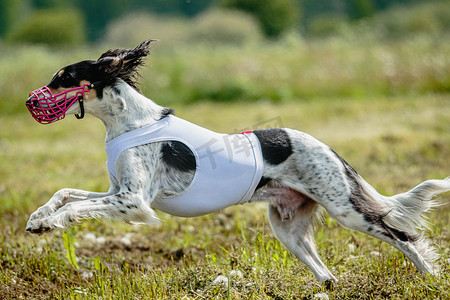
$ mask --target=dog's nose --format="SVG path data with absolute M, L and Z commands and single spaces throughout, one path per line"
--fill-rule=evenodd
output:
M 37 97 L 35 96 L 31 96 L 27 99 L 26 104 L 26 105 L 30 105 L 35 106 L 38 104 Z

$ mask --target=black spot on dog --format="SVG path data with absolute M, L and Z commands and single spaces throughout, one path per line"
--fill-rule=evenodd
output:
M 184 144 L 180 142 L 176 141 L 172 141 L 164 143 L 161 149 L 162 161 L 170 167 L 174 168 L 179 171 L 186 172 L 194 171 L 196 168 L 196 162 L 195 157 L 191 150 Z
M 252 132 L 256 135 L 260 142 L 262 151 L 263 159 L 270 164 L 275 165 L 279 164 L 283 162 L 293 153 L 292 148 L 291 142 L 289 137 L 285 130 L 278 128 L 273 128 L 269 129 L 256 130 Z
M 118 95 L 122 94 L 121 93 L 121 90 L 116 86 L 112 86 L 113 91 Z
M 175 113 L 174 109 L 169 108 L 165 108 L 161 111 L 161 115 L 159 119 L 160 120 L 170 115 L 174 115 Z
M 273 179 L 271 178 L 262 176 L 262 177 L 255 190 L 259 190 L 258 189 L 263 187 L 269 182 Z

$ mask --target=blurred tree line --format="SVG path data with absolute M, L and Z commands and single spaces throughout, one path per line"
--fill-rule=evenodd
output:
M 191 18 L 210 8 L 217 7 L 240 10 L 253 16 L 258 23 L 264 35 L 270 38 L 276 38 L 291 27 L 296 27 L 306 33 L 316 30 L 324 25 L 315 21 L 319 19 L 344 19 L 350 21 L 361 20 L 393 6 L 417 3 L 421 0 L 151 0 L 68 0 L 64 1 L 56 0 L 0 0 L 0 38 L 12 42 L 43 42 L 49 44 L 60 44 L 69 45 L 91 41 L 95 41 L 101 38 L 107 25 L 112 21 L 128 13 L 136 11 L 143 11 L 155 14 L 176 16 Z M 440 0 L 448 4 L 449 0 Z

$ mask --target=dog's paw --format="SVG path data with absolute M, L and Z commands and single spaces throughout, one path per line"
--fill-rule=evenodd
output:
M 330 279 L 328 279 L 322 282 L 322 285 L 328 290 L 333 290 L 337 283 L 337 280 L 334 278 Z
M 48 219 L 43 219 L 31 220 L 31 217 L 26 226 L 26 231 L 30 232 L 34 234 L 41 234 L 52 231 L 52 230 L 56 227 L 50 224 Z
M 32 221 L 42 219 L 50 216 L 50 215 L 55 212 L 49 207 L 47 206 L 43 206 L 41 207 L 33 213 L 31 215 L 29 219 L 29 221 Z

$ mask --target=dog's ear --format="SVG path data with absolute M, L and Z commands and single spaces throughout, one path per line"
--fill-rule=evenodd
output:
M 107 78 L 117 77 L 122 79 L 131 85 L 136 88 L 135 82 L 133 80 L 137 74 L 139 67 L 144 64 L 143 58 L 145 58 L 150 52 L 150 43 L 157 40 L 151 39 L 143 42 L 133 49 L 119 49 L 109 50 L 101 55 L 96 63 L 101 73 Z

